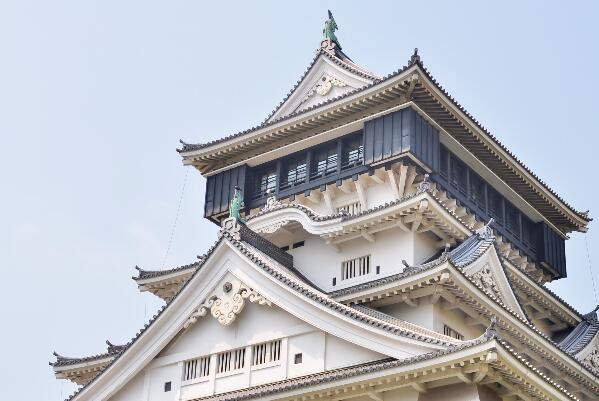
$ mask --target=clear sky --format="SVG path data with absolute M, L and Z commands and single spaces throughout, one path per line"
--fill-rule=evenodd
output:
M 132 279 L 135 264 L 151 270 L 194 262 L 216 239 L 216 227 L 202 218 L 204 179 L 194 170 L 184 168 L 176 151 L 179 137 L 190 142 L 203 142 L 256 125 L 275 107 L 304 71 L 320 41 L 327 8 L 332 8 L 339 27 L 338 36 L 344 50 L 356 62 L 382 75 L 405 65 L 414 47 L 418 47 L 424 63 L 444 87 L 522 160 L 575 207 L 599 218 L 597 175 L 597 95 L 599 91 L 598 2 L 471 2 L 379 1 L 224 2 L 128 0 L 66 1 L 0 0 L 0 268 L 3 282 L 0 303 L 2 314 L 0 380 L 3 400 L 62 400 L 75 389 L 70 383 L 55 380 L 48 364 L 53 350 L 75 357 L 104 351 L 106 338 L 117 344 L 127 342 L 162 304 L 152 295 L 139 293 Z M 593 223 L 588 234 L 573 234 L 567 245 L 569 277 L 550 286 L 583 313 L 593 308 L 596 302 L 589 270 L 589 259 L 599 281 L 599 237 Z M 170 252 L 166 254 L 186 174 L 187 178 Z

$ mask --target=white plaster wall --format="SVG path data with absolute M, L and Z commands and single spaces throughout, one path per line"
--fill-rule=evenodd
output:
M 270 307 L 247 302 L 239 318 L 228 326 L 224 326 L 209 316 L 201 319 L 160 353 L 160 357 L 171 356 L 179 356 L 181 360 L 190 359 L 240 347 L 284 337 L 300 330 L 312 330 L 304 322 L 274 305 Z
M 148 401 L 171 401 L 176 399 L 179 391 L 181 380 L 181 371 L 177 363 L 152 369 L 151 369 L 146 373 L 148 376 L 148 392 L 149 396 Z M 165 383 L 171 381 L 171 391 L 167 392 L 164 391 L 164 387 Z
M 381 308 L 381 311 L 388 314 L 429 329 L 435 330 L 433 306 L 430 302 L 430 298 L 421 298 L 417 306 L 415 307 L 403 303 L 399 303 L 385 306 Z
M 441 303 L 434 304 L 434 330 L 443 334 L 443 327 L 445 324 L 462 334 L 467 339 L 473 339 L 478 337 L 484 333 L 484 329 L 481 325 L 470 326 L 465 323 L 465 314 L 459 310 L 456 309 L 452 310 L 444 310 Z
M 319 331 L 295 336 L 289 339 L 288 344 L 287 377 L 295 377 L 318 372 L 322 372 L 324 368 L 325 342 L 325 334 Z M 295 354 L 302 353 L 302 363 L 295 365 Z
M 417 401 L 441 401 L 439 400 L 448 401 L 476 401 L 480 400 L 476 385 L 470 384 L 455 384 L 431 389 L 421 394 Z
M 409 388 L 401 388 L 382 393 L 384 401 L 418 401 L 419 394 L 416 390 Z
M 405 260 L 409 264 L 414 264 L 414 239 L 416 234 L 404 232 L 398 228 L 394 228 L 374 234 L 376 240 L 373 244 L 362 238 L 357 238 L 340 244 L 340 253 L 323 241 L 319 236 L 310 236 L 305 239 L 305 246 L 288 251 L 294 258 L 294 266 L 318 286 L 326 291 L 332 291 L 401 272 L 404 268 L 401 260 Z M 358 277 L 348 280 L 341 280 L 341 265 L 343 261 L 371 254 L 371 271 L 370 275 Z M 336 286 L 331 285 L 333 277 L 337 278 Z M 380 274 L 376 276 L 376 266 L 380 266 Z
M 369 361 L 379 360 L 385 358 L 385 355 L 380 354 L 367 349 L 357 347 L 350 343 L 341 339 L 328 334 L 326 334 L 325 363 L 325 369 L 328 370 L 346 366 L 350 366 Z
M 138 401 L 142 399 L 142 395 L 144 392 L 144 387 L 145 373 L 141 372 L 135 376 L 132 380 L 127 383 L 127 385 L 117 392 L 114 396 L 110 398 L 110 401 Z

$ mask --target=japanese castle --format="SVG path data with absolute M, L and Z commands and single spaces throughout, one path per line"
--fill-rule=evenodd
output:
M 105 353 L 83 357 L 55 355 L 51 364 L 55 376 L 80 385 L 70 401 L 223 401 L 252 400 L 320 401 L 599 400 L 599 322 L 594 304 L 579 312 L 544 285 L 567 276 L 565 241 L 571 231 L 585 232 L 591 219 L 587 212 L 578 212 L 530 170 L 439 85 L 415 50 L 405 67 L 382 77 L 356 64 L 348 57 L 336 36 L 337 25 L 330 11 L 319 48 L 303 76 L 262 124 L 208 143 L 183 143 L 179 151 L 184 165 L 196 168 L 207 180 L 203 216 L 221 227 L 213 246 L 190 264 L 165 270 L 138 270 L 133 277 L 140 291 L 148 291 L 164 300 L 164 307 L 126 344 L 108 344 Z

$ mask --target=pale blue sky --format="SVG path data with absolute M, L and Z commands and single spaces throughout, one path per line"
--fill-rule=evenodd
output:
M 268 114 L 305 70 L 319 43 L 327 8 L 331 8 L 339 25 L 338 36 L 346 52 L 358 63 L 382 75 L 404 66 L 414 47 L 418 47 L 425 65 L 449 92 L 567 201 L 599 218 L 598 190 L 595 184 L 598 141 L 596 128 L 599 58 L 597 45 L 599 8 L 596 2 L 487 2 L 440 2 L 316 1 L 289 2 L 111 1 L 0 1 L 0 224 L 2 331 L 1 398 L 9 400 L 61 400 L 75 389 L 71 384 L 55 380 L 48 364 L 53 350 L 76 356 L 104 351 L 104 341 L 127 342 L 161 304 L 151 294 L 139 294 L 131 278 L 136 264 L 150 270 L 162 267 L 186 172 L 176 151 L 179 139 L 202 142 L 256 125 Z M 165 268 L 193 262 L 215 240 L 216 227 L 202 218 L 204 181 L 196 171 L 189 170 L 179 219 Z M 567 247 L 569 277 L 551 286 L 584 313 L 595 305 L 583 234 L 574 234 Z M 599 238 L 592 225 L 587 237 L 595 276 L 599 281 Z

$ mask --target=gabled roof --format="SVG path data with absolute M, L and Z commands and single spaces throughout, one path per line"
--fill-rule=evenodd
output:
M 584 349 L 591 341 L 599 331 L 599 320 L 597 316 L 597 312 L 598 306 L 591 312 L 585 315 L 582 320 L 559 344 L 560 347 L 570 354 L 575 355 Z
M 343 125 L 356 120 L 365 119 L 374 112 L 381 113 L 405 102 L 412 101 L 420 110 L 431 118 L 512 188 L 517 193 L 562 231 L 567 232 L 575 230 L 584 231 L 591 220 L 587 212 L 579 212 L 567 203 L 543 181 L 537 176 L 475 119 L 441 87 L 424 66 L 419 55 L 414 54 L 407 66 L 381 79 L 320 103 L 284 116 L 279 116 L 250 129 L 203 144 L 184 144 L 180 150 L 184 163 L 193 165 L 206 174 L 234 165 L 242 164 L 251 158 L 290 143 L 322 133 L 322 126 Z
M 193 399 L 190 401 L 240 401 L 256 399 L 271 399 L 278 398 L 297 399 L 292 397 L 300 397 L 306 393 L 314 393 L 328 389 L 332 386 L 344 381 L 350 383 L 355 387 L 363 388 L 365 384 L 359 384 L 368 375 L 375 373 L 391 374 L 399 369 L 403 378 L 414 377 L 419 375 L 415 372 L 408 374 L 410 367 L 414 366 L 414 371 L 419 371 L 422 362 L 439 361 L 433 366 L 439 366 L 443 364 L 442 360 L 450 361 L 452 356 L 459 359 L 458 354 L 463 354 L 462 358 L 469 358 L 474 361 L 473 356 L 479 354 L 481 346 L 487 352 L 482 360 L 498 371 L 507 382 L 515 377 L 522 378 L 507 369 L 507 365 L 501 362 L 512 359 L 508 365 L 532 372 L 532 376 L 527 376 L 533 382 L 526 380 L 526 384 L 521 391 L 526 392 L 529 397 L 536 399 L 539 395 L 531 388 L 532 382 L 545 383 L 552 392 L 551 399 L 565 399 L 577 400 L 577 398 L 522 358 L 510 348 L 508 344 L 500 338 L 494 328 L 490 327 L 478 338 L 449 348 L 399 360 L 390 358 L 352 366 L 335 369 L 319 373 L 287 379 L 280 381 Z M 398 379 L 385 381 L 396 386 L 403 383 Z M 431 381 L 435 378 L 435 374 L 429 374 Z M 499 353 L 499 358 L 495 358 L 494 351 Z M 384 387 L 379 380 L 380 388 Z
M 325 58 L 346 71 L 351 74 L 365 79 L 364 85 L 380 81 L 380 77 L 368 71 L 362 67 L 356 64 L 341 50 L 337 44 L 329 39 L 324 39 L 321 44 L 314 57 L 305 71 L 296 83 L 283 99 L 268 116 L 264 122 L 268 122 L 272 119 L 280 118 L 286 115 L 279 112 L 288 101 L 300 88 L 305 81 L 308 81 L 310 76 L 313 72 L 315 66 L 320 58 Z
M 186 298 L 180 297 L 193 282 L 197 286 L 201 286 L 200 282 L 193 280 L 199 273 L 205 271 L 202 267 L 210 261 L 215 252 L 225 246 L 229 246 L 236 250 L 256 268 L 310 304 L 314 304 L 329 311 L 332 320 L 336 318 L 349 319 L 356 328 L 365 325 L 369 328 L 371 336 L 390 335 L 394 338 L 407 340 L 414 344 L 420 344 L 427 349 L 441 349 L 463 342 L 424 328 L 415 329 L 413 325 L 400 320 L 391 323 L 369 315 L 338 302 L 306 283 L 295 274 L 294 270 L 283 265 L 275 259 L 284 256 L 273 254 L 273 247 L 283 254 L 277 247 L 255 234 L 241 224 L 237 224 L 233 230 L 224 230 L 220 232 L 219 239 L 208 251 L 191 277 L 167 303 L 122 350 L 103 368 L 101 372 L 68 399 L 75 399 L 97 381 L 101 376 L 105 374 L 135 347 L 162 318 L 166 319 L 169 309 L 178 303 L 179 308 Z M 169 325 L 167 329 L 173 331 L 180 330 L 178 326 Z M 367 337 L 363 337 L 364 341 L 369 341 Z

